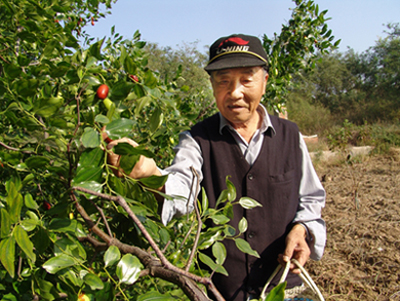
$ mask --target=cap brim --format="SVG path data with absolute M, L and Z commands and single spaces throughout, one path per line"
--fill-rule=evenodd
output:
M 233 54 L 228 54 L 220 57 L 216 60 L 207 65 L 204 70 L 208 72 L 219 70 L 234 68 L 248 67 L 261 66 L 266 66 L 265 62 L 253 55 L 246 54 L 242 53 L 231 53 Z

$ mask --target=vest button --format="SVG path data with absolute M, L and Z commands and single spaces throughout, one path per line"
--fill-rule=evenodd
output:
M 255 235 L 254 232 L 250 232 L 248 235 L 249 240 L 250 239 L 254 238 Z
M 254 178 L 255 177 L 251 174 L 249 174 L 248 177 L 249 180 L 253 180 Z

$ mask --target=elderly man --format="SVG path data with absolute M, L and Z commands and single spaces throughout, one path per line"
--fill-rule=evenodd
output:
M 225 180 L 227 175 L 236 187 L 238 199 L 243 196 L 251 197 L 261 203 L 262 207 L 249 210 L 245 210 L 239 206 L 234 206 L 234 217 L 230 224 L 236 228 L 243 215 L 248 221 L 248 229 L 243 236 L 260 255 L 258 259 L 240 252 L 231 240 L 224 242 L 227 250 L 227 258 L 224 266 L 229 273 L 229 277 L 219 274 L 213 275 L 213 282 L 226 300 L 245 300 L 258 297 L 266 281 L 278 264 L 277 259 L 282 264 L 295 257 L 303 266 L 310 256 L 317 261 L 322 255 L 326 237 L 325 223 L 321 218 L 321 210 L 325 202 L 325 192 L 314 170 L 304 141 L 296 125 L 292 122 L 269 115 L 260 102 L 265 91 L 268 77 L 267 55 L 259 39 L 252 36 L 239 34 L 220 38 L 210 48 L 210 58 L 205 70 L 209 73 L 214 95 L 219 113 L 197 124 L 189 131 L 181 133 L 173 164 L 163 171 L 158 170 L 154 161 L 143 157 L 133 170 L 131 176 L 139 178 L 151 175 L 170 174 L 163 190 L 169 195 L 189 196 L 192 174 L 189 167 L 193 166 L 200 176 L 202 186 L 206 190 L 210 206 L 214 206 L 221 191 L 226 188 Z M 164 200 L 162 210 L 162 220 L 165 224 L 174 217 L 186 213 L 187 204 L 178 198 L 174 201 Z M 291 266 L 292 272 L 288 277 L 288 289 L 300 286 L 301 280 L 298 275 L 299 271 Z

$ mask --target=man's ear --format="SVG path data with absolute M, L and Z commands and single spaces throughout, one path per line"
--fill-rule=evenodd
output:
M 264 84 L 264 94 L 265 92 L 267 83 L 269 76 L 269 75 L 266 71 L 265 75 Z

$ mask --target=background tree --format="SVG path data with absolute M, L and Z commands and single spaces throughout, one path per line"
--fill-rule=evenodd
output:
M 334 37 L 326 22 L 330 19 L 325 17 L 327 10 L 319 12 L 319 6 L 312 1 L 295 0 L 296 6 L 293 10 L 291 18 L 288 23 L 283 25 L 281 33 L 279 35 L 275 33 L 273 38 L 271 39 L 264 35 L 263 40 L 264 47 L 268 55 L 270 71 L 264 101 L 269 108 L 276 112 L 281 111 L 283 106 L 285 106 L 289 90 L 293 84 L 292 78 L 302 72 L 308 72 L 314 69 L 316 60 L 321 53 L 328 53 L 329 50 L 335 49 L 340 42 L 340 39 L 333 43 Z
M 311 105 L 321 106 L 327 110 L 329 115 L 332 115 L 332 120 L 337 120 L 340 124 L 346 119 L 351 122 L 360 125 L 366 123 L 374 123 L 378 121 L 391 122 L 398 120 L 399 108 L 398 98 L 399 88 L 398 83 L 400 47 L 399 47 L 398 24 L 388 24 L 387 37 L 379 39 L 374 46 L 362 53 L 356 53 L 351 49 L 344 53 L 333 52 L 328 54 L 321 55 L 316 62 L 316 66 L 313 72 L 303 72 L 294 78 L 294 85 L 291 91 L 290 97 L 292 116 L 297 122 L 295 115 L 301 114 L 308 109 L 299 107 L 294 109 L 295 104 L 304 101 Z M 329 121 L 326 128 L 333 124 Z

